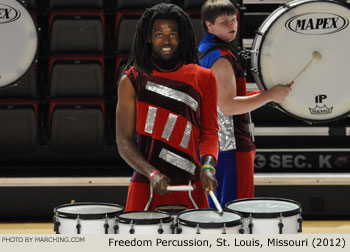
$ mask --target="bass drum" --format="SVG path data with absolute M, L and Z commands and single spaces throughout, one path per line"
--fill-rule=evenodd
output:
M 251 57 L 252 74 L 260 90 L 269 90 L 278 83 L 287 84 L 295 80 L 292 90 L 285 100 L 276 106 L 288 114 L 307 122 L 324 122 L 338 119 L 348 114 L 350 110 L 350 93 L 348 60 L 350 56 L 350 52 L 347 48 L 350 43 L 350 11 L 348 7 L 338 2 L 328 1 L 315 1 L 297 0 L 285 4 L 274 11 L 261 25 L 253 41 Z M 320 52 L 322 60 L 313 60 L 313 52 Z M 310 65 L 303 71 L 304 67 L 311 61 Z
M 38 38 L 36 26 L 30 14 L 23 5 L 16 1 L 10 0 L 0 0 L 0 46 L 0 88 L 14 84 L 15 84 L 21 79 L 34 63 L 38 45 Z

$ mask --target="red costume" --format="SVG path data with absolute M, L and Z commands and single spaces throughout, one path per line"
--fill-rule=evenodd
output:
M 135 90 L 136 110 L 136 132 L 138 148 L 145 158 L 149 162 L 161 172 L 170 178 L 172 185 L 187 184 L 190 179 L 197 188 L 191 195 L 199 208 L 208 208 L 208 203 L 200 179 L 200 156 L 211 155 L 216 158 L 218 154 L 217 93 L 217 87 L 215 77 L 212 71 L 193 64 L 183 65 L 173 72 L 165 72 L 153 71 L 151 75 L 139 74 L 133 67 L 125 72 L 131 81 Z M 126 207 L 126 211 L 144 210 L 150 195 L 150 187 L 148 178 L 135 171 L 129 189 Z M 188 192 L 173 192 L 162 196 L 155 193 L 149 210 L 154 209 L 157 205 L 172 204 L 183 204 L 193 208 L 188 196 Z

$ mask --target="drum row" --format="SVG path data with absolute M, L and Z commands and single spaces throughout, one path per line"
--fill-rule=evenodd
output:
M 187 210 L 186 206 L 178 205 L 168 205 L 158 206 L 155 211 L 135 211 L 125 212 L 123 207 L 117 204 L 103 203 L 76 203 L 63 205 L 59 206 L 54 209 L 54 231 L 58 234 L 294 234 L 302 232 L 302 225 L 301 208 L 299 203 L 292 200 L 277 198 L 253 198 L 251 199 L 243 199 L 237 200 L 227 203 L 222 214 L 213 209 L 197 209 Z

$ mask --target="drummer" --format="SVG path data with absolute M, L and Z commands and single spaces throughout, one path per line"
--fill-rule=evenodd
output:
M 124 160 L 135 170 L 129 186 L 125 211 L 144 210 L 150 198 L 150 186 L 154 193 L 152 203 L 148 209 L 153 210 L 158 205 L 175 204 L 186 205 L 189 209 L 196 208 L 208 208 L 206 192 L 215 191 L 217 184 L 215 177 L 215 167 L 218 151 L 217 94 L 217 86 L 215 76 L 211 70 L 199 67 L 194 34 L 189 18 L 180 7 L 172 4 L 158 4 L 146 10 L 139 20 L 129 60 L 118 86 L 118 100 L 116 112 L 116 133 L 118 149 Z M 196 188 L 189 197 L 189 191 L 168 191 L 168 185 L 187 185 L 190 183 Z M 200 154 L 203 161 L 202 166 L 200 160 Z
M 279 84 L 267 91 L 262 93 L 247 93 L 245 73 L 242 67 L 238 61 L 231 43 L 235 38 L 238 30 L 237 23 L 237 11 L 234 5 L 228 0 L 207 0 L 203 5 L 201 9 L 202 27 L 206 33 L 198 48 L 201 66 L 208 68 L 213 70 L 216 76 L 218 87 L 218 96 L 219 136 L 219 153 L 218 162 L 216 167 L 218 184 L 216 196 L 223 206 L 228 202 L 240 198 L 247 198 L 254 197 L 254 159 L 256 150 L 248 131 L 248 124 L 247 113 L 269 102 L 274 102 L 278 103 L 284 100 L 291 90 L 290 86 Z M 211 208 L 215 207 L 209 198 Z

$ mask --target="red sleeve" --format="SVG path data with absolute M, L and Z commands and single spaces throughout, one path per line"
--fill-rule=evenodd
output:
M 206 155 L 212 155 L 217 161 L 218 153 L 218 132 L 219 128 L 218 125 L 217 106 L 218 92 L 216 79 L 214 73 L 210 70 L 209 74 L 206 81 L 204 80 L 205 85 L 203 85 L 202 95 L 201 110 L 201 117 L 200 140 L 200 151 L 202 157 Z

